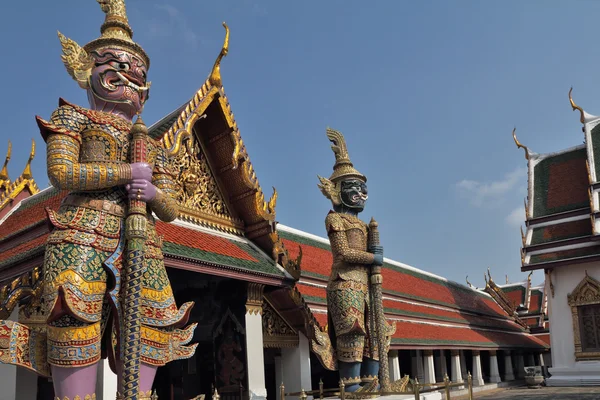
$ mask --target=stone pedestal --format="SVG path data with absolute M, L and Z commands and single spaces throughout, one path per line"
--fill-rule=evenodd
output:
M 424 383 L 436 383 L 435 370 L 435 366 L 433 352 L 432 350 L 426 350 L 423 352 L 424 356 Z
M 473 361 L 473 370 L 472 374 L 473 386 L 483 386 L 484 384 L 481 362 L 480 353 L 479 351 L 472 351 L 473 357 L 472 356 Z
M 463 379 L 460 362 L 460 350 L 451 350 L 451 381 L 454 383 L 460 383 L 464 382 Z M 464 389 L 464 385 L 457 388 L 460 389 Z
M 501 378 L 500 376 L 498 362 L 497 355 L 496 351 L 490 351 L 490 382 L 493 383 L 497 383 L 501 382 Z
M 246 304 L 245 325 L 246 333 L 245 337 L 246 341 L 247 367 L 248 380 L 249 400 L 266 400 L 267 392 L 266 392 L 264 360 L 262 320 L 262 300 L 264 286 L 262 284 L 248 283 L 248 296 Z
M 505 369 L 505 376 L 504 380 L 506 381 L 510 381 L 515 380 L 515 377 L 513 372 L 512 359 L 510 351 L 505 351 L 504 361 Z
M 303 334 L 299 332 L 299 346 L 296 348 L 283 348 L 281 352 L 282 354 L 281 360 L 282 376 L 282 380 L 284 383 L 286 392 L 300 392 L 303 388 L 306 392 L 312 390 L 311 385 L 310 349 L 308 340 Z M 299 397 L 290 397 L 291 400 Z M 309 400 L 313 396 L 308 396 Z M 279 381 L 278 385 L 282 384 Z
M 390 375 L 390 381 L 393 382 L 401 378 L 401 373 L 399 363 L 399 350 L 390 350 L 388 354 L 389 371 Z

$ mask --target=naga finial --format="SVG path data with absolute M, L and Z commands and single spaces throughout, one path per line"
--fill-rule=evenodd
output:
M 569 100 L 573 111 L 578 110 L 580 113 L 580 121 L 583 125 L 585 122 L 585 114 L 583 110 L 580 106 L 577 106 L 572 98 L 572 93 L 573 87 L 571 87 L 569 91 Z
M 21 176 L 25 179 L 32 179 L 33 175 L 32 174 L 31 167 L 31 163 L 35 156 L 35 142 L 32 138 L 32 144 L 31 148 L 30 155 L 25 168 Z
M 230 29 L 224 21 L 222 24 L 226 31 L 225 37 L 224 41 L 223 46 L 215 62 L 209 78 L 209 82 L 214 86 L 222 86 L 222 81 L 220 71 L 220 64 L 222 59 L 228 54 Z
M 530 159 L 530 152 L 528 148 L 520 143 L 517 138 L 516 135 L 516 127 L 515 127 L 512 132 L 512 135 L 516 145 L 517 145 L 518 148 L 520 148 L 524 149 L 525 153 L 525 159 L 528 160 Z
M 468 279 L 468 274 L 465 279 L 466 279 L 466 282 L 468 286 L 472 288 L 473 287 L 471 283 L 470 283 Z
M 528 283 L 531 284 L 531 280 L 533 272 L 534 271 L 530 271 L 530 272 L 527 279 L 528 279 Z
M 509 284 L 509 279 L 507 273 L 505 276 L 505 283 L 508 284 Z
M 490 267 L 488 267 L 487 270 L 487 274 L 489 278 L 489 282 L 493 282 L 493 280 L 491 276 Z
M 7 166 L 11 158 L 12 150 L 12 144 L 10 140 L 8 142 L 8 148 L 6 157 L 3 166 L 2 170 L 0 170 L 0 186 L 9 180 L 8 169 L 7 171 Z
M 526 237 L 523 231 L 522 225 L 521 227 L 520 225 L 520 230 L 522 241 L 522 245 L 525 246 L 526 242 Z

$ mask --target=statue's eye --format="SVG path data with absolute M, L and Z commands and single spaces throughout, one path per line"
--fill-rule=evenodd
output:
M 128 63 L 126 63 L 115 61 L 111 61 L 110 60 L 109 65 L 118 70 L 127 72 L 128 71 L 130 67 Z

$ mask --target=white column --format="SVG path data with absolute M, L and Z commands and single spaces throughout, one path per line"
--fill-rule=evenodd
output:
M 17 391 L 16 392 L 17 382 L 17 367 L 13 365 L 5 364 L 0 364 L 0 400 L 15 400 Z M 12 313 L 7 320 L 14 321 L 18 321 L 18 306 L 16 306 Z
M 249 400 L 266 400 L 267 395 L 265 382 L 263 337 L 262 324 L 262 303 L 263 285 L 254 283 L 248 283 L 248 298 L 246 304 L 245 325 L 246 333 L 245 337 L 246 341 L 247 368 L 248 380 Z
M 285 392 L 300 392 L 303 388 L 306 392 L 311 390 L 310 348 L 308 339 L 299 331 L 299 346 L 296 348 L 283 348 L 281 360 L 282 366 L 282 377 L 285 387 Z M 311 399 L 312 395 L 307 397 Z M 293 399 L 298 397 L 289 397 Z
M 490 358 L 490 382 L 493 383 L 497 383 L 501 382 L 501 378 L 500 376 L 498 363 L 497 354 L 495 350 L 493 350 L 489 352 Z
M 511 352 L 507 350 L 508 351 L 504 351 L 505 357 L 504 355 L 505 371 L 505 375 L 504 380 L 506 381 L 510 381 L 515 380 L 515 376 L 514 376 L 512 363 Z
M 518 352 L 516 355 L 516 369 L 515 374 L 518 380 L 519 379 L 523 379 L 525 374 L 524 367 L 525 367 L 524 362 L 524 357 L 522 352 Z
M 411 362 L 412 372 L 413 370 L 416 375 L 415 376 L 419 381 L 420 382 L 424 382 L 423 363 L 422 351 L 420 350 L 415 350 L 415 354 L 416 355 L 412 356 Z
M 471 353 L 473 354 L 472 360 L 473 358 L 473 370 L 472 375 L 473 385 L 476 386 L 483 386 L 484 384 L 483 376 L 482 371 L 480 355 L 480 352 L 475 350 Z
M 462 375 L 461 367 L 460 350 L 451 350 L 451 381 L 454 383 L 464 382 Z M 464 385 L 457 388 L 460 389 L 464 389 Z
M 97 373 L 96 394 L 97 399 L 110 399 L 116 396 L 117 391 L 118 387 L 118 380 L 117 375 L 113 373 L 110 367 L 108 359 L 104 359 L 99 361 Z
M 424 383 L 436 383 L 435 370 L 435 366 L 433 352 L 432 350 L 426 350 L 422 353 L 424 353 Z
M 275 356 L 274 358 L 275 370 L 276 392 L 276 400 L 281 400 L 281 396 L 280 387 L 283 382 L 283 372 L 282 357 L 280 356 Z
M 469 371 L 467 371 L 466 358 L 464 351 L 465 350 L 461 350 L 459 351 L 460 355 L 460 367 L 463 376 L 467 376 L 467 375 Z
M 390 350 L 388 354 L 389 371 L 390 375 L 390 381 L 393 382 L 401 378 L 401 373 L 399 363 L 399 350 Z
M 546 366 L 545 365 L 544 356 L 544 354 L 540 352 L 539 354 L 538 352 L 539 364 L 542 367 Z

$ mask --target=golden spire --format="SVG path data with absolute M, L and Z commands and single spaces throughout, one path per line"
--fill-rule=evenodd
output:
M 2 170 L 0 170 L 0 188 L 4 185 L 8 185 L 9 181 L 9 177 L 8 173 L 7 166 L 11 158 L 12 148 L 12 144 L 10 140 L 8 142 L 8 149 L 6 157 L 3 166 Z
M 583 125 L 585 123 L 585 119 L 584 112 L 582 108 L 576 105 L 572 98 L 572 93 L 573 87 L 571 87 L 569 91 L 569 100 L 573 111 L 578 110 L 580 113 L 580 121 Z
M 517 145 L 518 148 L 523 148 L 525 152 L 525 159 L 528 160 L 529 160 L 530 156 L 530 152 L 528 148 L 520 143 L 518 140 L 516 136 L 516 127 L 515 127 L 512 132 L 512 135 L 516 145 Z
M 32 145 L 29 158 L 25 168 L 21 176 L 24 179 L 32 179 L 33 177 L 31 169 L 31 163 L 35 156 L 35 142 L 32 138 Z
M 222 58 L 228 54 L 229 40 L 229 36 L 230 32 L 227 25 L 224 21 L 222 24 L 226 31 L 226 33 L 223 46 L 220 53 L 215 61 L 214 65 L 209 78 L 209 82 L 214 86 L 222 86 L 222 81 L 220 71 L 220 65 Z

